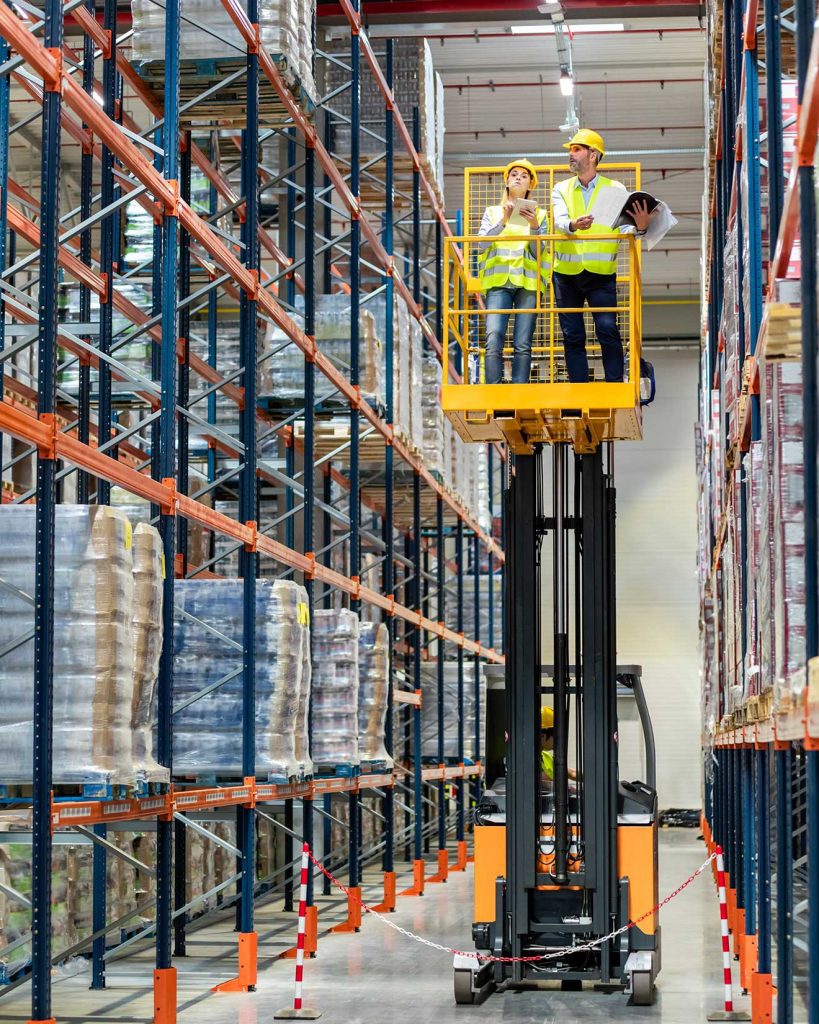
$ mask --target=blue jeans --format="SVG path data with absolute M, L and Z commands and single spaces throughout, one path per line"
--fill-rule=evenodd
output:
M 590 307 L 612 307 L 617 305 L 616 276 L 596 274 L 584 269 L 577 275 L 568 275 L 557 272 L 552 274 L 557 308 L 582 308 L 587 300 Z M 583 313 L 559 313 L 559 319 L 563 336 L 566 367 L 570 381 L 582 383 L 589 381 L 589 368 L 586 350 L 586 332 Z M 592 312 L 596 337 L 601 348 L 604 373 L 606 382 L 618 382 L 624 378 L 624 360 L 622 339 L 617 324 L 617 315 L 613 312 Z
M 503 375 L 503 350 L 510 313 L 490 313 L 486 317 L 485 383 L 501 383 Z M 516 314 L 514 319 L 513 344 L 512 383 L 528 383 L 530 375 L 532 342 L 537 318 L 537 314 Z M 517 311 L 532 310 L 536 305 L 536 292 L 525 288 L 497 287 L 486 292 L 486 310 L 513 309 Z

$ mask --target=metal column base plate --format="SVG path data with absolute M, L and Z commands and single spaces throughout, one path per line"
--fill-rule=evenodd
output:
M 321 1012 L 308 1007 L 304 1007 L 300 1009 L 287 1008 L 277 1011 L 274 1015 L 274 1020 L 285 1019 L 300 1019 L 315 1020 L 321 1017 Z
M 744 1011 L 716 1011 L 709 1014 L 706 1019 L 709 1021 L 752 1021 L 751 1015 Z

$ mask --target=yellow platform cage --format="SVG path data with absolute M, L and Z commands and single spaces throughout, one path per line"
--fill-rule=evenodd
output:
M 593 451 L 601 441 L 642 439 L 642 420 L 640 402 L 641 299 L 641 241 L 632 234 L 598 235 L 596 239 L 618 239 L 616 307 L 557 308 L 552 279 L 539 278 L 532 311 L 494 310 L 510 314 L 504 351 L 504 381 L 508 381 L 515 315 L 535 317 L 529 383 L 485 383 L 486 328 L 487 309 L 478 268 L 478 257 L 487 240 L 478 234 L 485 209 L 502 203 L 504 191 L 503 167 L 472 167 L 465 169 L 464 234 L 444 239 L 444 314 L 442 406 L 461 437 L 468 442 L 506 441 L 515 452 L 530 452 L 534 443 L 570 441 L 578 452 Z M 559 313 L 582 312 L 586 331 L 590 383 L 570 383 L 566 368 Z M 594 313 L 614 312 L 623 344 L 626 370 L 623 383 L 605 382 L 600 347 L 595 336 Z M 547 212 L 549 228 L 553 228 L 551 193 L 556 183 L 570 176 L 565 166 L 536 165 L 539 186 L 530 196 Z M 546 258 L 553 267 L 555 243 L 566 237 L 553 231 L 542 235 L 505 235 L 507 242 L 528 241 L 540 264 Z M 600 173 L 623 183 L 629 191 L 640 189 L 640 165 L 632 163 L 605 164 Z M 450 370 L 454 369 L 461 382 L 453 381 Z

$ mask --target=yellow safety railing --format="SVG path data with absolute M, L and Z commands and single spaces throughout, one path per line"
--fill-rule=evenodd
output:
M 496 237 L 473 234 L 446 238 L 444 253 L 444 316 L 442 401 L 444 410 L 464 438 L 479 441 L 504 438 L 523 449 L 538 441 L 569 440 L 586 450 L 609 438 L 641 438 L 640 393 L 641 313 L 641 269 L 640 242 L 634 235 L 615 233 L 585 237 L 592 242 L 618 239 L 617 304 L 609 307 L 557 307 L 551 272 L 546 284 L 538 274 L 533 310 L 487 309 L 479 270 L 479 253 Z M 590 372 L 589 383 L 570 382 L 566 368 L 559 314 L 580 313 L 584 316 Z M 614 312 L 624 347 L 624 382 L 605 382 L 599 344 L 594 337 L 594 313 Z M 509 314 L 504 352 L 504 384 L 485 384 L 486 321 L 489 314 Z M 531 373 L 529 383 L 508 383 L 515 317 L 534 317 Z M 540 235 L 502 235 L 504 243 L 526 242 L 539 265 L 555 266 L 555 244 L 567 236 L 556 233 Z M 461 384 L 451 384 L 448 370 L 452 361 L 462 377 Z

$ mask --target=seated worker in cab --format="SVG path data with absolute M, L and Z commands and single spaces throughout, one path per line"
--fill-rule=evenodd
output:
M 532 342 L 538 314 L 524 311 L 536 309 L 539 280 L 542 306 L 548 294 L 549 272 L 548 246 L 545 242 L 539 245 L 522 241 L 508 241 L 504 236 L 541 235 L 549 233 L 547 212 L 532 202 L 524 202 L 537 187 L 537 172 L 529 160 L 523 159 L 511 162 L 504 171 L 505 191 L 501 205 L 486 207 L 478 234 L 494 240 L 477 243 L 481 284 L 486 300 L 486 338 L 485 383 L 501 383 L 503 374 L 503 351 L 509 314 L 492 310 L 515 310 L 513 341 L 512 383 L 527 383 L 530 377 Z
M 542 705 L 541 710 L 541 766 L 542 780 L 554 781 L 554 712 L 552 706 Z M 577 771 L 569 766 L 567 770 L 569 780 L 577 781 Z

